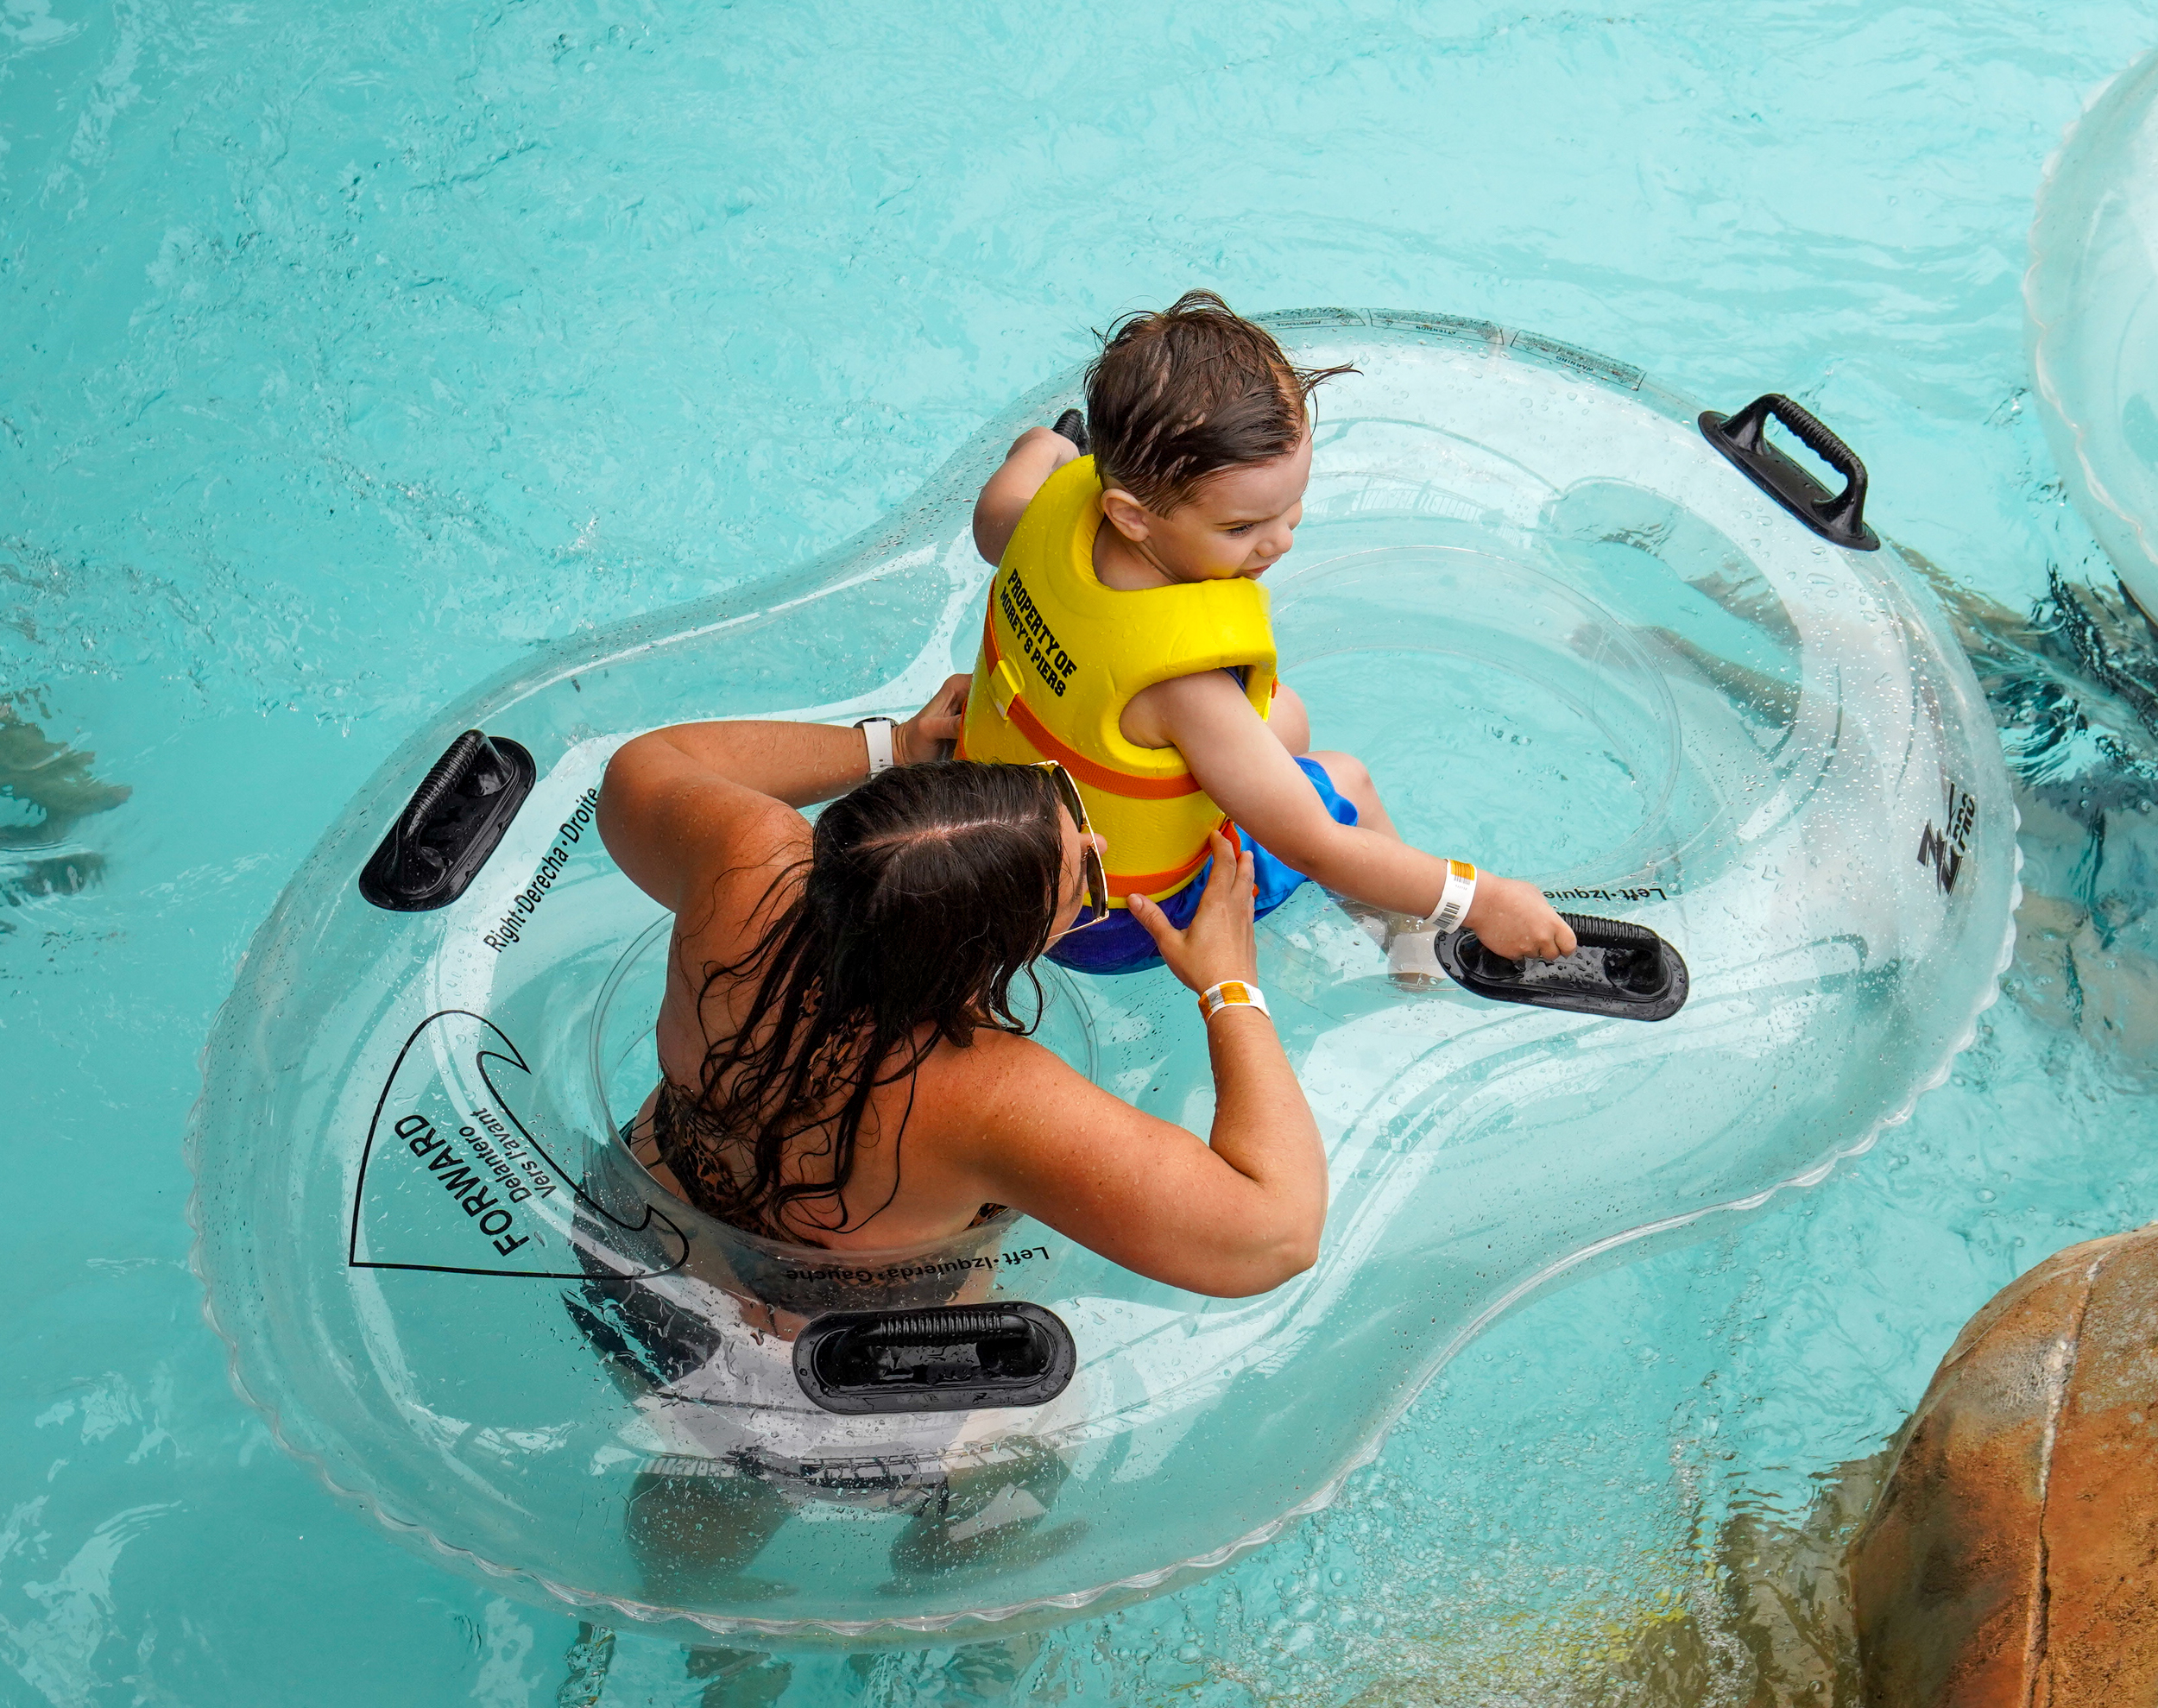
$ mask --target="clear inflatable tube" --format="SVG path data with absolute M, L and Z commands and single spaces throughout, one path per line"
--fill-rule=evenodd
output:
M 2094 99 L 2049 162 L 2037 202 L 2024 288 L 2029 340 L 2041 416 L 2067 487 L 2129 591 L 2145 612 L 2158 621 L 2158 53 L 2123 72 Z
M 764 715 L 836 721 L 910 709 L 971 657 L 987 577 L 968 533 L 971 498 L 1013 435 L 1074 400 L 1076 374 L 1016 403 L 887 524 L 783 584 L 567 644 L 451 708 L 383 769 L 319 845 L 258 934 L 210 1044 L 192 1142 L 198 1264 L 240 1389 L 331 1486 L 417 1545 L 529 1596 L 700 1632 L 854 1642 L 1050 1623 L 1177 1586 L 1325 1503 L 1444 1359 L 1511 1300 L 1594 1251 L 1822 1175 L 1938 1081 L 1997 987 L 2016 893 L 2014 815 L 1995 732 L 1968 665 L 1890 551 L 1846 551 L 1803 528 L 1701 438 L 1694 408 L 1621 364 L 1493 326 L 1427 315 L 1322 311 L 1272 319 L 1297 360 L 1360 369 L 1328 388 L 1297 552 L 1270 576 L 1280 655 L 1324 741 L 1366 759 L 1409 837 L 1538 879 L 1568 907 L 1648 924 L 1684 951 L 1691 999 L 1658 1025 L 1392 988 L 1379 949 L 1314 886 L 1262 924 L 1263 976 L 1328 1144 L 1333 1201 L 1319 1264 L 1264 1297 L 1213 1301 L 1146 1281 L 1012 1214 L 933 1248 L 832 1258 L 745 1237 L 663 1193 L 615 1136 L 655 1080 L 653 1034 L 666 923 L 606 857 L 590 817 L 606 758 L 631 733 L 678 718 Z M 1045 1403 L 861 1416 L 813 1404 L 792 1369 L 791 1331 L 827 1312 L 1038 1306 L 1070 1330 L 1076 1371 Z M 477 726 L 530 752 L 537 778 L 491 856 L 449 906 L 398 913 L 368 904 L 355 879 L 457 732 Z M 1198 1018 L 1164 972 L 1085 980 L 1044 967 L 1043 1041 L 1120 1096 L 1204 1132 L 1212 1094 Z

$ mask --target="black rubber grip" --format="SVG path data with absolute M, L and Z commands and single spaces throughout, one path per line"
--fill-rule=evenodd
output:
M 1080 410 L 1074 408 L 1064 411 L 1054 424 L 1053 431 L 1074 444 L 1082 455 L 1088 451 L 1089 439 L 1084 415 Z
M 1451 980 L 1476 996 L 1567 1012 L 1644 1021 L 1665 1020 L 1682 1008 L 1689 990 L 1689 976 L 1682 955 L 1656 931 L 1644 925 L 1590 915 L 1563 913 L 1560 916 L 1578 939 L 1575 951 L 1564 956 L 1513 960 L 1495 954 L 1469 929 L 1441 936 L 1436 948 L 1441 966 Z
M 1013 1314 L 993 1311 L 956 1312 L 939 1317 L 920 1314 L 892 1316 L 856 1332 L 865 1344 L 890 1346 L 943 1345 L 1003 1335 L 1025 1334 L 1028 1329 L 1026 1320 Z
M 1575 935 L 1580 946 L 1613 949 L 1655 949 L 1663 942 L 1656 932 L 1633 923 L 1590 916 L 1562 912 L 1560 916 Z
M 1866 479 L 1863 466 L 1847 444 L 1801 404 L 1781 394 L 1768 395 L 1769 413 L 1774 419 L 1783 421 L 1809 449 L 1837 471 L 1861 482 Z
M 1757 410 L 1761 413 L 1751 436 L 1757 447 L 1763 436 L 1767 418 L 1778 420 L 1846 482 L 1844 490 L 1818 512 L 1823 521 L 1844 533 L 1855 533 L 1861 524 L 1869 478 L 1863 463 L 1850 447 L 1808 409 L 1783 394 L 1765 394 L 1726 425 L 1736 438 L 1742 420 Z
M 397 826 L 395 835 L 401 846 L 414 842 L 445 796 L 460 785 L 486 744 L 486 736 L 477 728 L 466 730 L 445 751 L 414 793 Z

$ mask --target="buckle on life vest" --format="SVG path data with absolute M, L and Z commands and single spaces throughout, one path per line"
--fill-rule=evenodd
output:
M 1021 678 L 1008 659 L 1000 659 L 988 682 L 991 696 L 1000 715 L 1009 720 L 1013 702 L 1020 696 L 1022 689 Z

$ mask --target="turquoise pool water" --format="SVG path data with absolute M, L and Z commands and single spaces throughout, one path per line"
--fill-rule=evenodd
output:
M 2025 409 L 2018 280 L 2040 163 L 2090 87 L 2147 47 L 2148 17 L 2133 5 L 1714 8 L 1690 0 L 1622 13 L 1366 7 L 979 9 L 929 22 L 845 8 L 68 6 L 5 0 L 0 21 L 0 1058 L 18 1208 L 0 1432 L 0 1699 L 35 1703 L 918 1704 L 1009 1699 L 1402 1704 L 1801 1696 L 1792 1646 L 1751 1641 L 1779 1587 L 1805 1610 L 1804 1513 L 1895 1427 L 1962 1319 L 2009 1276 L 2065 1243 L 2148 1220 L 2158 1198 L 2148 1066 L 2158 1030 L 2150 640 L 2103 602 L 2108 580 Z M 230 1394 L 187 1270 L 180 1138 L 209 1022 L 256 922 L 352 790 L 439 700 L 548 638 L 767 576 L 875 520 L 1006 399 L 1085 352 L 1088 326 L 1198 282 L 1246 306 L 1382 302 L 1492 317 L 1619 356 L 1726 407 L 1773 385 L 1799 394 L 1867 455 L 1880 526 L 1943 567 L 2024 781 L 2027 926 L 2007 1000 L 1915 1119 L 1821 1184 L 1531 1300 L 1470 1346 L 1336 1509 L 1186 1594 L 1019 1644 L 780 1659 L 589 1631 L 439 1574 L 331 1503 Z

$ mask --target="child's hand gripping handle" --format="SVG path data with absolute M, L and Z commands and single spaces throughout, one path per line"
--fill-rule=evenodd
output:
M 1480 875 L 1475 898 L 1463 923 L 1492 952 L 1511 961 L 1528 956 L 1553 960 L 1573 953 L 1577 946 L 1576 933 L 1565 917 L 1555 911 L 1537 886 L 1524 880 L 1501 878 L 1486 872 Z

